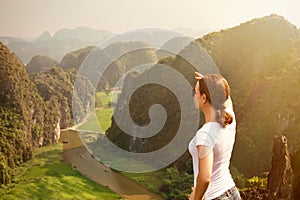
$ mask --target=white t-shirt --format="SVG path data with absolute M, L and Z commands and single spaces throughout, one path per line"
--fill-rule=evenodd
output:
M 212 170 L 211 181 L 205 194 L 205 199 L 212 199 L 217 197 L 229 189 L 235 186 L 235 184 L 231 176 L 229 168 L 230 161 L 234 143 L 235 142 L 236 126 L 236 122 L 234 113 L 231 108 L 226 108 L 226 112 L 232 115 L 233 119 L 232 123 L 224 128 L 217 122 L 210 122 L 203 125 L 201 129 L 199 129 L 189 144 L 189 150 L 193 160 L 194 180 L 194 186 L 196 189 L 196 181 L 198 174 L 198 162 L 199 154 L 198 156 L 197 146 L 200 145 L 205 146 L 206 154 L 212 150 L 213 150 L 213 166 Z M 202 158 L 203 154 L 199 157 Z

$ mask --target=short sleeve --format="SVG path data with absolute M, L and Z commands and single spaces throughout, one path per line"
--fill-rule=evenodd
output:
M 215 142 L 212 136 L 206 132 L 204 131 L 199 130 L 196 134 L 195 138 L 195 142 L 196 146 L 200 145 L 205 146 L 209 148 L 212 148 L 214 146 Z
M 213 149 L 217 141 L 218 137 L 218 131 L 213 131 L 209 132 L 209 133 L 200 129 L 196 134 L 195 138 L 195 142 L 196 146 L 201 145 L 200 152 L 198 152 L 198 156 L 200 159 L 203 158 L 209 154 Z

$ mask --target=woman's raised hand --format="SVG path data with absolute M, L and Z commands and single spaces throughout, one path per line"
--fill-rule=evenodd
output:
M 199 80 L 204 76 L 198 72 L 195 72 L 195 79 Z

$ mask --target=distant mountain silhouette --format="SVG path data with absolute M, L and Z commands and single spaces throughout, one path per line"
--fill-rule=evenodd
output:
M 35 42 L 38 42 L 50 40 L 52 38 L 49 32 L 48 31 L 44 31 L 46 32 L 43 32 L 40 36 L 35 39 Z
M 0 41 L 3 41 L 25 64 L 29 62 L 31 58 L 37 55 L 44 55 L 52 59 L 57 61 L 61 60 L 64 55 L 72 51 L 92 45 L 96 45 L 105 39 L 111 36 L 112 34 L 111 32 L 99 30 L 95 30 L 85 27 L 79 27 L 75 29 L 63 29 L 59 30 L 55 33 L 53 37 L 46 31 L 39 36 L 35 39 L 29 41 L 29 40 L 11 37 L 0 37 Z
M 59 40 L 71 39 L 75 39 L 85 43 L 90 43 L 99 42 L 107 38 L 112 35 L 112 33 L 108 31 L 102 30 L 96 30 L 86 27 L 78 27 L 74 29 L 70 29 L 64 28 L 59 30 L 54 34 L 53 38 Z
M 9 44 L 11 42 L 18 42 L 23 41 L 23 39 L 16 37 L 4 36 L 0 36 L 0 42 L 1 42 L 5 45 Z

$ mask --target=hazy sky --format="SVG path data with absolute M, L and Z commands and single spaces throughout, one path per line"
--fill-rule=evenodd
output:
M 275 13 L 281 15 L 300 28 L 300 0 L 84 0 L 0 0 L 0 36 L 18 36 L 25 37 L 38 36 L 44 31 L 48 30 L 52 35 L 60 28 L 74 28 L 80 26 L 87 26 L 96 29 L 102 29 L 114 32 L 122 32 L 139 28 L 151 27 L 171 29 L 181 27 L 189 28 L 197 32 L 205 33 L 235 26 L 252 19 Z

